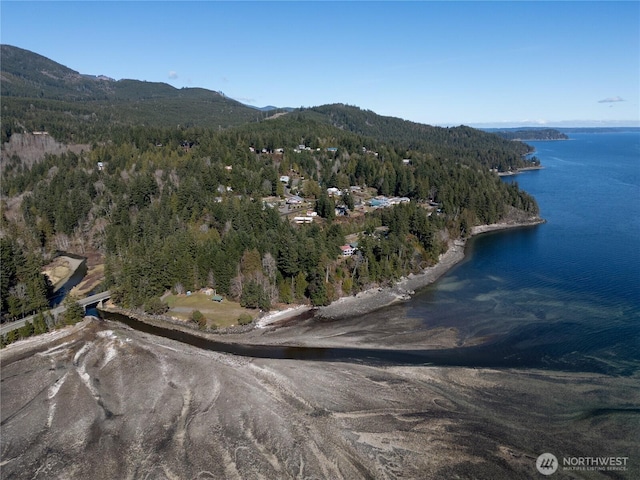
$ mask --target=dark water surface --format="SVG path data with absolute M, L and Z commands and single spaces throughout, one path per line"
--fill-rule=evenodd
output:
M 504 180 L 515 181 L 538 200 L 542 216 L 548 223 L 533 228 L 483 235 L 472 240 L 467 249 L 467 260 L 436 284 L 419 293 L 409 305 L 406 315 L 421 320 L 423 327 L 456 326 L 466 338 L 484 337 L 500 338 L 499 343 L 517 351 L 519 357 L 533 365 L 545 360 L 551 368 L 592 370 L 595 364 L 606 371 L 629 373 L 640 366 L 640 131 L 626 133 L 570 134 L 571 140 L 554 142 L 532 142 L 543 165 L 543 170 L 527 172 Z

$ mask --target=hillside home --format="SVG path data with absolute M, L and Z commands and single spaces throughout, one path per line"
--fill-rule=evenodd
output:
M 350 245 L 344 245 L 340 247 L 342 254 L 342 256 L 352 256 L 355 252 L 356 249 Z
M 376 208 L 381 207 L 385 207 L 389 206 L 389 200 L 385 197 L 380 196 L 370 200 L 369 203 L 370 206 Z

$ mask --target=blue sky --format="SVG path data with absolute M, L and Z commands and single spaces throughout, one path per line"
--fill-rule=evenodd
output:
M 110 2 L 13 2 L 1 1 L 1 42 L 33 51 L 82 73 L 169 83 L 176 87 L 201 87 L 218 91 L 247 104 L 297 107 L 342 102 L 388 115 L 435 125 L 602 125 L 613 124 L 640 125 L 640 2 L 521 2 L 517 1 L 469 2 L 303 2 L 216 2 Z

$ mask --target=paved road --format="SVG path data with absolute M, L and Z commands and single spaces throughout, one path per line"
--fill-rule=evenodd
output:
M 0 335 L 4 335 L 10 331 L 23 327 L 27 321 L 33 323 L 35 315 L 31 315 L 22 319 L 0 325 Z M 110 291 L 107 291 L 86 297 L 78 302 L 82 307 L 98 303 L 111 297 Z M 65 308 L 62 304 L 48 312 L 55 317 L 64 312 Z

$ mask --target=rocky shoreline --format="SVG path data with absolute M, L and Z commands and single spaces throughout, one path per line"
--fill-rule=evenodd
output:
M 525 167 L 519 168 L 513 171 L 501 172 L 498 173 L 498 176 L 503 177 L 510 176 L 514 176 L 524 172 L 531 171 L 540 170 L 544 168 L 543 166 L 533 166 L 531 167 Z
M 261 315 L 249 325 L 203 331 L 190 324 L 165 316 L 156 316 L 137 311 L 131 311 L 112 305 L 106 308 L 105 311 L 126 315 L 142 322 L 166 328 L 176 329 L 209 338 L 222 335 L 245 334 L 256 329 L 262 329 L 272 326 L 277 326 L 312 312 L 316 316 L 333 320 L 363 315 L 397 303 L 409 300 L 416 290 L 426 287 L 436 281 L 464 259 L 467 239 L 457 239 L 451 242 L 446 252 L 441 254 L 437 263 L 417 274 L 410 274 L 389 287 L 376 287 L 360 292 L 355 295 L 341 298 L 326 306 L 314 307 L 310 305 L 293 305 L 286 309 L 266 312 Z M 541 224 L 546 222 L 537 216 L 523 220 L 484 225 L 473 227 L 469 238 L 480 234 L 516 228 L 523 228 Z
M 410 299 L 417 289 L 423 288 L 435 282 L 452 268 L 464 259 L 465 253 L 466 240 L 458 239 L 451 242 L 447 251 L 440 255 L 438 262 L 433 266 L 427 268 L 418 274 L 411 274 L 400 279 L 393 287 L 378 287 L 363 291 L 353 296 L 343 297 L 326 306 L 315 308 L 315 315 L 329 319 L 336 319 L 362 315 L 396 303 Z M 545 223 L 545 220 L 538 217 L 532 217 L 524 220 L 476 226 L 472 228 L 471 237 L 485 233 L 517 228 L 529 227 Z M 263 328 L 270 324 L 295 317 L 312 308 L 300 306 L 283 311 L 266 314 L 258 320 L 258 326 Z

